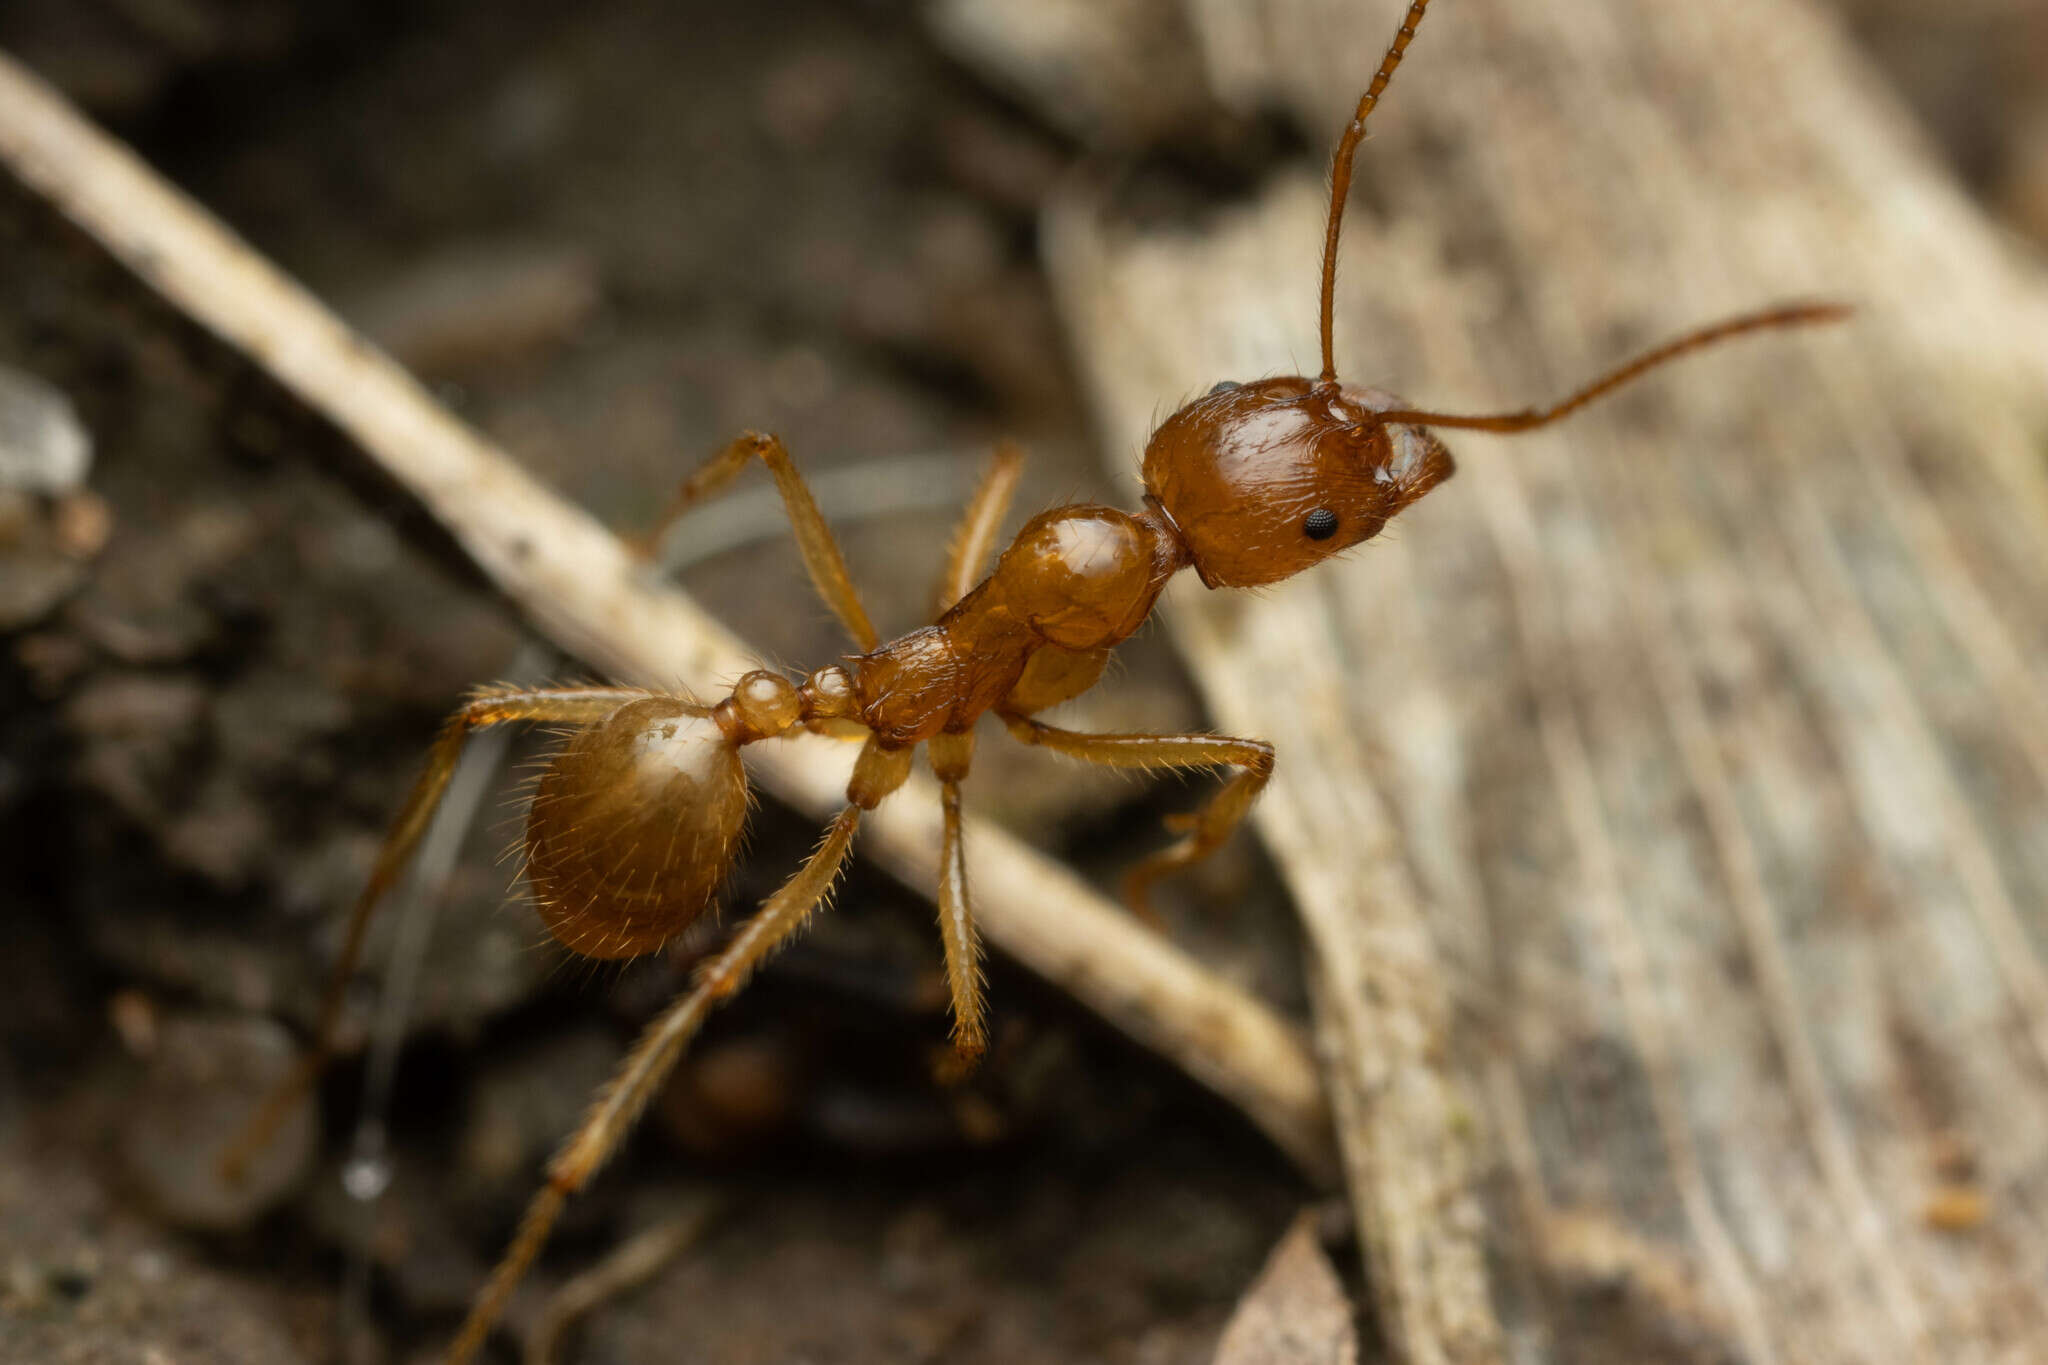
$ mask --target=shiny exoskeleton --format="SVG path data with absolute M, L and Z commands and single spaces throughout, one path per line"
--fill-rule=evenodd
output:
M 1831 320 L 1844 310 L 1827 304 L 1792 304 L 1720 322 L 1648 352 L 1552 407 L 1482 417 L 1417 411 L 1390 394 L 1338 382 L 1331 346 L 1335 259 L 1354 156 L 1371 113 L 1414 35 L 1429 0 L 1415 0 L 1336 149 L 1321 278 L 1321 375 L 1220 384 L 1171 415 L 1152 436 L 1143 457 L 1144 505 L 1132 512 L 1095 504 L 1060 507 L 1029 520 L 982 577 L 1017 479 L 1018 455 L 1002 450 L 953 540 L 934 623 L 883 644 L 870 623 L 832 536 L 782 442 L 767 434 L 742 435 L 683 484 L 675 511 L 713 493 L 758 459 L 775 477 L 810 577 L 861 650 L 796 682 L 770 671 L 751 672 L 715 704 L 632 688 L 484 689 L 463 705 L 444 728 L 364 887 L 299 1088 L 317 1071 L 370 915 L 412 854 L 471 732 L 507 722 L 543 722 L 575 730 L 542 775 L 530 807 L 525 842 L 527 880 L 546 927 L 571 951 L 612 959 L 656 950 L 710 906 L 742 836 L 749 800 L 741 749 L 802 728 L 863 737 L 844 806 L 809 859 L 700 969 L 695 986 L 652 1024 L 566 1144 L 448 1356 L 460 1363 L 477 1351 L 568 1198 L 605 1163 L 710 1009 L 735 991 L 821 904 L 849 853 L 859 818 L 905 782 L 915 747 L 925 745 L 941 786 L 944 820 L 938 903 L 959 1056 L 970 1061 L 985 1047 L 979 947 L 967 894 L 959 804 L 979 718 L 992 712 L 1017 740 L 1092 763 L 1135 768 L 1223 767 L 1233 775 L 1172 843 L 1132 869 L 1125 895 L 1141 911 L 1155 879 L 1207 855 L 1239 824 L 1273 771 L 1274 751 L 1262 741 L 1201 734 L 1085 734 L 1044 724 L 1036 715 L 1093 687 L 1113 650 L 1146 620 L 1169 578 L 1191 568 L 1208 588 L 1254 587 L 1283 580 L 1356 546 L 1453 473 L 1453 458 L 1428 427 L 1514 432 L 1549 424 L 1665 361 L 1736 334 Z M 227 1158 L 231 1168 L 264 1140 L 291 1096 L 279 1094 Z

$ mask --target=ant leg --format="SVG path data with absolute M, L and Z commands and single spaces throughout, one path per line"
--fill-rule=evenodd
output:
M 1003 721 L 1019 741 L 1100 765 L 1130 768 L 1236 767 L 1240 771 L 1198 813 L 1169 818 L 1169 828 L 1185 831 L 1185 837 L 1138 863 L 1126 875 L 1123 888 L 1125 901 L 1138 916 L 1156 922 L 1149 900 L 1150 887 L 1161 877 L 1204 858 L 1218 847 L 1245 815 L 1269 779 L 1273 768 L 1273 747 L 1264 741 L 1208 735 L 1087 734 L 1053 727 L 1026 716 L 1004 714 Z
M 960 787 L 972 761 L 974 735 L 969 733 L 934 735 L 928 742 L 931 765 L 941 784 L 943 829 L 938 900 L 938 914 L 954 1016 L 953 1043 L 960 1072 L 965 1073 L 986 1050 L 987 1040 L 984 1013 L 984 981 L 981 966 L 981 950 L 965 873 Z
M 746 921 L 723 951 L 700 966 L 693 988 L 648 1026 L 614 1077 L 602 1089 L 580 1126 L 549 1162 L 546 1182 L 531 1202 L 514 1237 L 473 1306 L 447 1357 L 448 1365 L 462 1365 L 480 1348 L 510 1295 L 546 1241 L 567 1198 L 581 1189 L 605 1164 L 713 1007 L 738 991 L 759 964 L 801 927 L 824 899 L 847 856 L 861 810 L 850 804 L 832 821 L 821 844 L 800 869 Z
M 403 870 L 428 827 L 454 771 L 468 736 L 481 728 L 512 722 L 592 723 L 627 702 L 649 694 L 637 688 L 577 687 L 533 690 L 500 688 L 478 691 L 446 720 L 402 809 L 388 831 L 372 871 L 351 912 L 342 947 L 331 972 L 316 1015 L 311 1046 L 288 1077 L 269 1093 L 220 1159 L 223 1178 L 238 1181 L 251 1158 L 268 1143 L 293 1106 L 326 1067 L 348 982 L 354 974 L 374 912 Z
M 781 439 L 774 434 L 747 431 L 707 461 L 683 483 L 656 525 L 638 542 L 642 553 L 650 555 L 670 526 L 695 503 L 723 489 L 757 457 L 769 467 L 782 498 L 805 566 L 817 591 L 862 651 L 872 651 L 880 640 L 863 607 L 835 539 Z
M 988 468 L 964 512 L 950 544 L 947 563 L 937 593 L 936 614 L 943 614 L 975 587 L 983 572 L 1018 484 L 1024 453 L 1016 443 L 1006 440 L 999 443 Z
M 465 1365 L 480 1349 L 512 1293 L 544 1245 L 568 1197 L 583 1188 L 611 1158 L 712 1008 L 738 992 L 760 965 L 795 934 L 826 899 L 848 855 L 859 817 L 902 784 L 909 772 L 910 749 L 885 749 L 871 738 L 858 760 L 848 789 L 849 803 L 830 823 L 818 847 L 800 869 L 739 928 L 725 948 L 699 968 L 692 988 L 647 1027 L 615 1075 L 600 1091 L 581 1124 L 550 1161 L 546 1181 L 530 1203 L 513 1238 L 475 1303 L 445 1358 L 446 1365 Z

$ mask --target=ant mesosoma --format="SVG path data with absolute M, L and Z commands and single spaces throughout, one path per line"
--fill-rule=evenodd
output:
M 1550 424 L 1671 359 L 1743 333 L 1837 320 L 1843 307 L 1801 302 L 1725 320 L 1651 350 L 1553 406 L 1485 417 L 1425 412 L 1381 391 L 1338 382 L 1331 341 L 1338 238 L 1355 155 L 1368 119 L 1415 34 L 1429 0 L 1414 0 L 1334 153 L 1320 282 L 1321 375 L 1219 383 L 1160 424 L 1144 451 L 1142 510 L 1072 504 L 1032 518 L 982 578 L 1017 480 L 1017 454 L 1005 449 L 972 499 L 948 555 L 937 621 L 884 644 L 868 619 L 834 539 L 783 443 L 773 435 L 744 434 L 684 483 L 669 516 L 721 488 L 758 459 L 773 473 L 811 580 L 861 650 L 794 683 L 772 671 L 750 671 L 716 704 L 629 687 L 483 688 L 443 727 L 357 901 L 309 1053 L 292 1084 L 271 1096 L 224 1162 L 231 1171 L 245 1162 L 320 1067 L 370 917 L 418 844 L 471 733 L 515 721 L 574 727 L 534 790 L 525 833 L 526 878 L 546 927 L 571 952 L 608 960 L 657 950 L 703 914 L 734 861 L 750 802 L 740 749 L 799 729 L 864 736 L 842 808 L 807 861 L 697 971 L 693 987 L 652 1023 L 562 1148 L 447 1356 L 456 1365 L 478 1351 L 566 1203 L 607 1162 L 712 1008 L 735 993 L 823 904 L 849 853 L 860 818 L 905 782 L 917 745 L 925 744 L 943 796 L 943 844 L 937 902 L 958 1059 L 970 1064 L 986 1047 L 980 956 L 961 847 L 960 789 L 972 763 L 975 721 L 992 711 L 1018 741 L 1087 762 L 1124 768 L 1233 768 L 1235 773 L 1203 809 L 1175 824 L 1183 837 L 1134 867 L 1125 898 L 1141 912 L 1153 882 L 1210 854 L 1242 820 L 1274 768 L 1267 742 L 1206 734 L 1085 734 L 1043 723 L 1036 715 L 1091 688 L 1114 647 L 1139 628 L 1172 575 L 1192 567 L 1207 588 L 1252 587 L 1281 581 L 1359 544 L 1453 473 L 1451 454 L 1425 427 L 1517 433 Z

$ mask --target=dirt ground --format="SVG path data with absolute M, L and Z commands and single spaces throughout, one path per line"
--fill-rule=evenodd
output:
M 570 676 L 406 506 L 294 424 L 203 341 L 133 299 L 113 308 L 89 261 L 22 247 L 52 231 L 12 189 L 0 201 L 0 362 L 67 393 L 96 451 L 82 487 L 0 502 L 0 1207 L 0 1362 L 420 1361 L 445 1337 L 589 1089 L 717 935 L 710 925 L 661 958 L 595 971 L 549 952 L 502 864 L 516 751 L 447 885 L 381 1118 L 385 1157 L 350 1163 L 364 1117 L 372 985 L 352 1000 L 350 1050 L 253 1206 L 208 1184 L 230 1114 L 306 1025 L 346 905 L 434 725 L 466 687 L 515 673 Z M 995 438 L 1014 435 L 1032 452 L 1020 512 L 1079 497 L 1132 498 L 1102 479 L 1034 250 L 1035 209 L 1061 176 L 1104 163 L 976 80 L 899 4 L 521 6 L 27 0 L 0 15 L 0 45 L 28 59 L 571 497 L 622 529 L 646 525 L 689 464 L 743 427 L 776 429 L 812 472 L 858 471 L 839 516 L 855 575 L 885 632 L 921 618 L 956 501 Z M 564 1360 L 1197 1362 L 1294 1212 L 1320 1197 L 1234 1113 L 1019 971 L 995 962 L 996 1052 L 966 1088 L 932 1082 L 945 1004 L 928 901 L 857 864 L 834 913 L 719 1019 L 619 1165 L 579 1202 L 514 1311 L 507 1341 L 536 1334 L 551 1294 L 635 1234 L 708 1213 L 702 1232 L 644 1287 L 601 1305 L 569 1338 Z M 1984 4 L 1930 37 L 1900 5 L 1844 5 L 1975 185 L 2020 233 L 2048 237 L 2048 112 L 2011 54 L 2048 51 L 2048 25 Z M 988 744 L 969 800 L 1106 880 L 1190 794 L 1090 777 Z M 843 647 L 758 499 L 730 515 L 731 548 L 683 569 L 682 582 L 774 659 L 810 666 Z M 1284 898 L 1248 839 L 1174 891 L 1171 931 L 1283 1008 L 1303 1004 Z M 1202 719 L 1164 644 L 1142 636 L 1077 725 L 1165 729 Z M 1218 153 L 1123 154 L 1113 172 L 1163 187 L 1162 203 L 1210 198 L 1304 141 L 1252 127 Z M 796 864 L 814 831 L 768 805 L 726 901 L 747 906 Z
M 502 802 L 488 802 L 434 934 L 389 1103 L 390 1188 L 370 1213 L 340 1192 L 366 1076 L 356 1059 L 327 1078 L 313 1159 L 265 1213 L 200 1193 L 231 1100 L 289 1049 L 270 1016 L 305 1025 L 344 905 L 437 718 L 467 686 L 525 667 L 565 674 L 439 547 L 334 476 L 195 342 L 76 319 L 77 299 L 47 280 L 10 279 L 5 356 L 69 392 L 98 448 L 88 488 L 112 523 L 104 547 L 53 610 L 9 625 L 4 791 L 13 945 L 5 960 L 8 1270 L 0 1359 L 270 1361 L 414 1358 L 444 1337 L 584 1097 L 713 936 L 620 971 L 565 966 L 508 891 Z M 749 10 L 614 4 L 512 18 L 486 6 L 226 14 L 214 59 L 163 69 L 73 34 L 50 63 L 170 174 L 421 372 L 558 487 L 622 528 L 646 524 L 689 463 L 747 425 L 781 431 L 811 471 L 871 467 L 885 509 L 843 519 L 852 566 L 885 629 L 921 617 L 949 526 L 919 485 L 951 477 L 954 502 L 999 434 L 1031 447 L 1024 511 L 1103 487 L 1033 259 L 1032 209 L 1073 153 L 937 54 L 905 13 L 817 4 L 798 23 Z M 1228 1309 L 1309 1190 L 1228 1110 L 1024 976 L 996 963 L 997 1055 L 972 1087 L 950 1092 L 928 1078 L 946 1023 L 927 903 L 858 867 L 830 918 L 717 1023 L 645 1136 L 575 1211 L 521 1307 L 524 1317 L 627 1234 L 715 1196 L 721 1216 L 652 1288 L 595 1314 L 572 1359 L 665 1359 L 664 1342 L 716 1361 L 1204 1360 Z M 1107 874 L 1155 830 L 1158 806 L 1141 788 L 1003 756 L 992 743 L 975 801 Z M 813 665 L 842 649 L 772 518 L 684 580 L 773 657 Z M 1282 1001 L 1298 992 L 1281 903 L 1247 849 L 1183 898 L 1192 936 L 1224 943 L 1264 919 L 1267 951 L 1233 959 Z M 1197 718 L 1157 640 L 1141 642 L 1097 714 L 1163 726 Z M 793 868 L 813 832 L 766 808 L 727 902 L 745 906 Z M 1202 909 L 1256 881 L 1264 892 L 1226 922 Z M 874 461 L 925 455 L 906 475 Z

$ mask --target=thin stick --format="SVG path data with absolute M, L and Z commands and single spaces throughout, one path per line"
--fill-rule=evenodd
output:
M 564 1283 L 547 1302 L 539 1318 L 525 1339 L 522 1355 L 525 1365 L 557 1365 L 564 1340 L 571 1328 L 594 1309 L 641 1287 L 701 1239 L 728 1207 L 727 1199 L 704 1195 L 684 1211 L 631 1237 L 590 1268 Z
M 343 1006 L 373 919 L 411 863 L 413 851 L 430 824 L 470 737 L 493 726 L 524 721 L 585 723 L 634 695 L 630 690 L 600 687 L 528 690 L 502 687 L 480 689 L 443 725 L 350 913 L 341 950 L 333 965 L 316 1017 L 311 1043 L 286 1081 L 274 1089 L 224 1151 L 219 1167 L 228 1183 L 240 1182 L 250 1161 L 263 1149 L 328 1065 Z
M 445 896 L 476 814 L 496 786 L 498 773 L 513 731 L 501 728 L 484 732 L 462 751 L 440 805 L 423 839 L 410 875 L 393 892 L 396 920 L 367 1046 L 360 1114 L 343 1169 L 342 1186 L 353 1202 L 358 1236 L 349 1242 L 337 1318 L 341 1359 L 355 1358 L 351 1352 L 370 1334 L 374 1235 L 380 1204 L 392 1181 L 388 1124 L 399 1057 L 408 1036 L 417 987 Z M 512 687 L 540 687 L 549 651 L 531 643 L 523 645 L 504 675 Z

